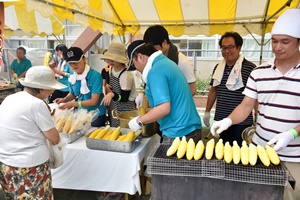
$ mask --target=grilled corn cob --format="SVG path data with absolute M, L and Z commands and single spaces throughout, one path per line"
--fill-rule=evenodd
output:
M 218 160 L 219 160 L 223 159 L 224 153 L 224 147 L 223 140 L 220 138 L 218 142 L 216 143 L 215 150 L 215 155 Z
M 60 133 L 62 131 L 65 123 L 67 119 L 67 118 L 65 115 L 61 117 L 57 120 L 56 127 L 56 128 Z
M 257 150 L 256 146 L 251 143 L 250 142 L 249 149 L 249 161 L 250 165 L 254 166 L 256 164 L 257 160 Z
M 241 153 L 241 161 L 243 165 L 248 165 L 249 163 L 249 148 L 245 140 L 242 142 Z
M 117 139 L 117 141 L 121 141 L 125 139 L 127 135 L 126 134 L 124 135 L 120 135 Z
M 195 143 L 193 139 L 194 138 L 190 138 L 188 142 L 187 147 L 186 156 L 188 160 L 192 160 L 194 156 L 195 148 Z
M 270 164 L 270 160 L 266 151 L 265 148 L 259 145 L 257 147 L 258 156 L 263 164 L 268 167 Z
M 120 128 L 121 127 L 118 127 L 114 130 L 113 131 L 109 139 L 110 140 L 116 140 L 120 134 L 121 133 Z
M 89 138 L 95 138 L 97 135 L 102 129 L 103 128 L 98 128 L 100 129 L 95 129 L 89 136 Z
M 232 148 L 229 142 L 226 142 L 224 146 L 224 161 L 227 163 L 231 163 L 233 158 Z
M 234 164 L 238 164 L 240 162 L 241 158 L 241 149 L 237 143 L 237 141 L 233 141 L 232 152 L 233 150 L 233 162 Z
M 130 132 L 125 135 L 127 135 L 125 139 L 122 141 L 128 142 L 132 141 L 134 139 L 135 135 L 134 131 L 130 131 Z
M 204 152 L 204 150 L 205 148 L 202 140 L 198 141 L 198 142 L 196 146 L 194 154 L 194 158 L 195 160 L 199 160 L 202 156 Z
M 68 118 L 64 126 L 63 131 L 65 133 L 69 133 L 69 129 L 70 130 L 73 118 L 73 114 L 71 114 Z
M 104 137 L 103 136 L 107 133 L 109 128 L 111 127 L 107 125 L 104 129 L 100 130 L 96 136 L 95 137 L 96 139 L 100 139 Z
M 279 157 L 277 153 L 273 148 L 274 147 L 272 147 L 268 145 L 266 145 L 266 151 L 270 160 L 274 165 L 278 165 L 280 162 L 280 161 Z
M 180 159 L 186 154 L 187 147 L 187 143 L 186 138 L 187 137 L 183 136 L 180 142 L 180 144 L 177 151 L 177 158 Z
M 172 144 L 167 151 L 167 155 L 166 153 L 167 156 L 171 156 L 175 154 L 177 151 L 180 144 L 180 139 L 181 138 L 177 137 L 173 140 Z
M 210 160 L 212 158 L 214 151 L 215 142 L 213 138 L 209 140 L 206 145 L 205 150 L 205 156 L 207 160 Z

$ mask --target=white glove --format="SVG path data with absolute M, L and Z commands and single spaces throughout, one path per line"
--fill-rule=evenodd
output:
M 219 134 L 225 130 L 227 130 L 232 124 L 232 120 L 229 118 L 225 118 L 220 121 L 218 121 L 214 122 L 210 130 L 211 133 L 214 137 L 219 138 Z
M 141 117 L 139 116 L 137 117 L 136 117 L 130 120 L 128 124 L 130 129 L 135 132 L 140 129 L 141 129 L 141 125 L 140 127 L 139 124 L 137 122 L 137 118 Z
M 210 119 L 210 112 L 205 112 L 203 119 L 204 124 L 208 127 L 210 127 L 210 121 L 209 123 Z
M 141 106 L 142 107 L 143 102 L 144 98 L 144 94 L 143 93 L 139 93 L 135 99 L 136 107 L 138 110 Z
M 270 146 L 276 143 L 275 147 L 274 145 L 274 150 L 277 151 L 279 151 L 285 148 L 294 138 L 294 136 L 292 132 L 288 131 L 281 133 L 278 134 L 270 140 L 267 144 Z

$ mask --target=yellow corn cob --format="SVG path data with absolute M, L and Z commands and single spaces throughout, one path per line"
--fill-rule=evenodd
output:
M 177 151 L 177 158 L 180 159 L 186 154 L 187 147 L 187 143 L 186 138 L 187 137 L 183 136 L 180 142 L 180 144 Z
M 216 143 L 215 150 L 215 155 L 218 160 L 219 160 L 223 159 L 224 153 L 224 146 L 223 141 L 222 139 L 218 139 L 220 140 Z
M 117 141 L 121 141 L 125 139 L 127 135 L 126 134 L 124 135 L 120 135 L 117 140 Z
M 248 165 L 249 163 L 249 148 L 245 140 L 243 140 L 241 150 L 241 161 L 243 165 Z
M 226 142 L 224 146 L 224 161 L 227 163 L 231 163 L 233 158 L 232 148 L 229 142 Z
M 272 147 L 268 145 L 266 145 L 266 151 L 270 160 L 274 165 L 278 165 L 280 162 L 280 161 L 279 157 L 277 153 L 273 148 L 274 147 Z
M 234 164 L 238 164 L 240 162 L 241 158 L 241 149 L 237 143 L 237 141 L 233 141 L 232 151 L 233 153 L 233 162 Z
M 215 142 L 213 138 L 209 140 L 206 145 L 205 150 L 205 156 L 207 160 L 210 160 L 212 158 L 214 151 Z
M 128 142 L 132 141 L 134 139 L 135 135 L 134 131 L 130 131 L 130 132 L 126 134 L 126 138 L 122 141 Z
M 118 127 L 114 130 L 113 131 L 109 139 L 110 140 L 116 140 L 120 134 L 121 133 L 120 128 L 120 126 Z
M 187 147 L 186 156 L 188 160 L 192 160 L 194 156 L 195 148 L 195 143 L 193 139 L 194 138 L 190 138 L 188 142 Z
M 77 118 L 74 123 L 73 123 L 71 128 L 70 129 L 68 133 L 71 133 L 76 131 L 80 123 L 80 119 L 78 116 Z
M 142 116 L 146 114 L 145 108 L 144 107 L 140 107 L 139 112 L 140 112 L 140 116 Z
M 60 132 L 62 131 L 65 123 L 67 119 L 66 116 L 62 116 L 62 118 L 61 116 L 59 120 L 58 118 L 56 125 L 56 129 Z
M 100 129 L 95 129 L 89 136 L 89 138 L 95 138 L 97 135 L 102 129 L 103 128 L 98 128 Z
M 204 152 L 204 150 L 205 148 L 202 140 L 198 141 L 198 142 L 196 146 L 194 154 L 194 158 L 195 160 L 199 160 L 202 156 Z
M 270 164 L 270 160 L 266 151 L 265 148 L 261 147 L 263 146 L 258 145 L 257 148 L 258 156 L 263 164 L 268 167 Z
M 181 138 L 177 137 L 173 140 L 172 144 L 167 151 L 166 155 L 169 156 L 170 156 L 174 155 L 177 151 L 180 144 L 180 139 Z
M 64 126 L 63 131 L 64 133 L 68 133 L 71 127 L 72 122 L 73 118 L 73 114 L 71 114 L 68 118 Z
M 107 136 L 112 134 L 112 133 L 115 128 L 110 128 L 112 129 L 107 130 L 101 138 L 107 138 Z
M 254 166 L 256 164 L 257 160 L 257 150 L 256 146 L 251 143 L 250 142 L 249 149 L 249 161 L 250 165 Z
M 100 139 L 104 137 L 104 136 L 108 131 L 108 130 L 110 127 L 108 124 L 104 129 L 100 130 L 96 136 L 95 137 L 96 139 Z

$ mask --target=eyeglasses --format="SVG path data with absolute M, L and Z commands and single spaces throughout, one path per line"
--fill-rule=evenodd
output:
M 222 46 L 221 49 L 223 51 L 227 51 L 225 50 L 231 51 L 237 46 L 230 45 L 229 46 L 225 47 L 227 46 Z

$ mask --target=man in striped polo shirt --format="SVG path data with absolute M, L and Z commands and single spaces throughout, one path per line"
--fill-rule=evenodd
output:
M 300 133 L 300 53 L 299 49 L 300 45 L 300 24 L 298 20 L 300 19 L 300 9 L 287 9 L 276 21 L 272 29 L 272 49 L 275 55 L 275 59 L 273 59 L 267 63 L 254 69 L 249 78 L 244 93 L 245 97 L 240 105 L 226 118 L 220 121 L 215 122 L 211 128 L 212 134 L 216 136 L 233 124 L 237 124 L 247 117 L 255 105 L 258 100 L 258 114 L 256 132 L 253 137 L 252 143 L 263 146 L 267 144 L 273 145 L 280 158 L 296 180 L 296 187 L 294 191 L 288 184 L 284 194 L 284 199 L 300 199 L 300 139 L 297 134 Z
M 214 68 L 212 78 L 210 83 L 211 87 L 208 96 L 204 118 L 203 121 L 208 128 L 210 125 L 209 121 L 210 119 L 210 112 L 216 100 L 216 108 L 214 120 L 217 121 L 222 119 L 228 116 L 242 101 L 244 97 L 242 93 L 244 90 L 249 76 L 251 72 L 256 66 L 251 62 L 245 59 L 240 53 L 243 44 L 243 40 L 241 36 L 236 32 L 226 32 L 221 38 L 219 42 L 223 58 Z M 251 112 L 247 117 L 247 118 L 238 124 L 232 126 L 222 133 L 221 137 L 225 143 L 226 142 L 229 141 L 232 146 L 234 140 L 236 140 L 240 146 L 242 142 L 241 132 L 246 128 L 253 125 L 253 117 Z

